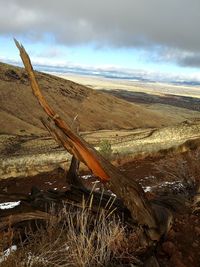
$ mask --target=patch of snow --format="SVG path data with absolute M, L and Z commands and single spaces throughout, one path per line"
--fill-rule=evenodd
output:
M 159 189 L 170 188 L 174 190 L 178 190 L 178 191 L 184 188 L 184 186 L 181 181 L 171 181 L 173 182 L 165 181 L 167 182 L 163 182 L 159 184 L 151 186 L 143 186 L 143 190 L 146 192 L 150 192 L 154 190 L 155 189 Z
M 154 179 L 157 178 L 153 175 L 148 175 L 150 176 L 146 176 L 145 175 L 144 180 Z
M 118 196 L 111 191 L 112 190 L 107 190 L 107 191 L 111 196 L 116 197 Z
M 26 264 L 31 267 L 32 266 L 34 265 L 34 267 L 37 263 L 37 265 L 42 264 L 47 264 L 48 262 L 46 259 L 41 256 L 39 256 L 33 255 L 30 251 L 28 254 L 28 258 Z
M 4 251 L 2 256 L 0 256 L 0 263 L 1 263 L 6 260 L 9 255 L 13 252 L 17 250 L 17 246 L 15 245 L 12 246 L 6 250 Z
M 65 249 L 67 250 L 65 251 L 68 251 L 70 247 L 66 245 Z
M 173 182 L 165 181 L 167 182 L 163 182 L 163 183 L 159 185 L 161 186 L 172 185 L 176 183 L 177 182 Z
M 100 190 L 100 188 L 96 188 L 93 190 L 98 191 Z
M 142 181 L 155 180 L 156 178 L 156 176 L 152 175 L 148 175 L 150 176 L 146 176 L 143 178 L 139 180 Z
M 10 202 L 0 203 L 0 209 L 4 210 L 5 209 L 11 209 L 19 205 L 20 205 L 21 201 L 18 201 L 14 202 Z
M 53 183 L 48 181 L 46 182 L 45 183 L 45 184 L 52 185 Z
M 86 180 L 92 177 L 90 174 L 88 175 L 84 175 L 80 177 Z
M 42 265 L 40 264 L 47 266 L 49 265 L 46 265 L 50 262 L 41 255 L 35 255 L 31 252 L 29 252 L 28 255 L 27 261 L 23 263 L 26 264 L 22 266 L 31 266 L 29 267 L 33 266 Z M 63 248 L 64 251 L 68 251 L 70 248 L 66 243 Z
M 152 188 L 151 186 L 147 186 L 143 188 L 144 192 L 151 192 Z
M 184 186 L 181 181 L 175 181 L 171 182 L 167 181 L 165 182 L 161 183 L 163 184 L 158 185 L 159 188 L 168 187 L 172 187 L 172 189 L 177 190 L 183 189 L 184 187 Z

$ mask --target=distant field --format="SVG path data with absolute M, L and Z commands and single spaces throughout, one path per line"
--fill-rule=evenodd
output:
M 138 81 L 134 81 L 119 79 L 111 79 L 99 77 L 86 76 L 82 76 L 73 74 L 62 74 L 54 73 L 54 75 L 80 83 L 99 90 L 115 90 L 119 89 L 128 91 L 133 92 L 138 92 L 147 93 L 153 95 L 169 95 L 184 96 L 189 97 L 200 98 L 200 87 L 196 86 L 188 86 L 176 85 L 161 83 L 149 83 Z
M 185 120 L 190 120 L 196 118 L 200 118 L 200 88 L 193 86 L 179 86 L 170 84 L 152 83 L 144 83 L 135 81 L 131 81 L 116 79 L 109 79 L 98 77 L 81 76 L 77 75 L 67 74 L 54 74 L 63 78 L 71 80 L 85 85 L 99 91 L 108 93 L 119 98 L 130 102 L 139 104 L 141 107 L 145 107 L 150 111 L 154 111 L 164 117 L 172 119 L 174 123 L 178 123 Z

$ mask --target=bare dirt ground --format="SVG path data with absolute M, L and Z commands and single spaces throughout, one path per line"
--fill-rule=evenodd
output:
M 192 214 L 191 211 L 184 210 L 180 213 L 176 214 L 172 229 L 170 231 L 167 236 L 163 239 L 161 244 L 159 244 L 156 250 L 156 255 L 161 267 L 200 267 L 200 253 L 199 249 L 200 243 L 200 218 L 199 214 Z M 67 190 L 68 186 L 66 179 L 66 171 L 60 168 L 54 171 L 44 174 L 35 175 L 34 177 L 8 180 L 1 181 L 0 188 L 0 192 L 17 193 L 30 193 L 32 186 L 35 186 L 42 190 L 53 189 L 63 191 Z M 157 157 L 150 157 L 137 159 L 121 164 L 118 166 L 123 173 L 132 179 L 136 180 L 141 183 L 144 188 L 148 188 L 156 185 L 160 185 L 167 182 L 165 177 L 155 169 L 155 164 L 158 165 L 161 160 L 165 159 L 165 156 L 159 156 Z M 96 179 L 95 177 L 85 176 L 90 173 L 86 170 L 80 174 L 84 177 L 83 182 L 90 188 L 94 186 Z M 154 196 L 155 192 L 153 191 L 146 193 L 151 200 Z M 173 184 L 170 190 L 178 190 L 175 193 L 176 195 L 180 193 L 180 188 L 175 188 Z M 97 182 L 96 186 L 97 190 L 100 190 L 101 186 Z
M 131 92 L 146 93 L 150 95 L 155 95 L 159 96 L 166 95 L 171 95 L 191 97 L 200 98 L 199 86 L 176 85 L 164 83 L 154 82 L 143 82 L 139 81 L 122 79 L 106 78 L 96 76 L 89 76 L 73 74 L 63 74 L 53 73 L 57 76 L 74 81 L 80 83 L 97 90 L 101 90 L 103 89 L 108 91 L 117 90 L 127 91 Z

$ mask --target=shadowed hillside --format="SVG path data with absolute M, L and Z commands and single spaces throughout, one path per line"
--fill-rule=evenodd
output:
M 64 119 L 71 122 L 78 113 L 78 120 L 80 123 L 80 131 L 86 131 L 104 129 L 123 129 L 154 127 L 159 127 L 169 125 L 173 123 L 173 119 L 168 117 L 164 117 L 155 111 L 150 111 L 139 105 L 127 102 L 105 93 L 101 93 L 76 83 L 53 76 L 37 72 L 37 79 L 48 101 Z M 23 69 L 2 63 L 0 63 L 0 122 L 1 124 L 0 133 L 9 134 L 39 134 L 43 133 L 44 129 L 40 121 L 40 117 L 44 114 L 36 100 L 32 94 L 27 75 Z

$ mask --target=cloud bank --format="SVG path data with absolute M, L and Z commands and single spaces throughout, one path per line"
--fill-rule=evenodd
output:
M 53 1 L 45 0 L 39 0 L 30 1 L 24 0 L 10 0 L 5 3 L 1 3 L 0 16 L 0 34 L 23 35 L 36 41 L 51 37 L 58 43 L 68 45 L 93 44 L 98 47 L 137 47 L 150 50 L 158 51 L 157 60 L 161 59 L 160 48 L 163 48 L 166 53 L 163 58 L 167 58 L 168 52 L 173 50 L 174 56 L 170 59 L 182 66 L 200 67 L 200 36 L 199 32 L 200 18 L 200 0 L 147 0 L 103 0 L 99 1 L 95 0 L 72 0 L 74 1 L 62 0 Z

